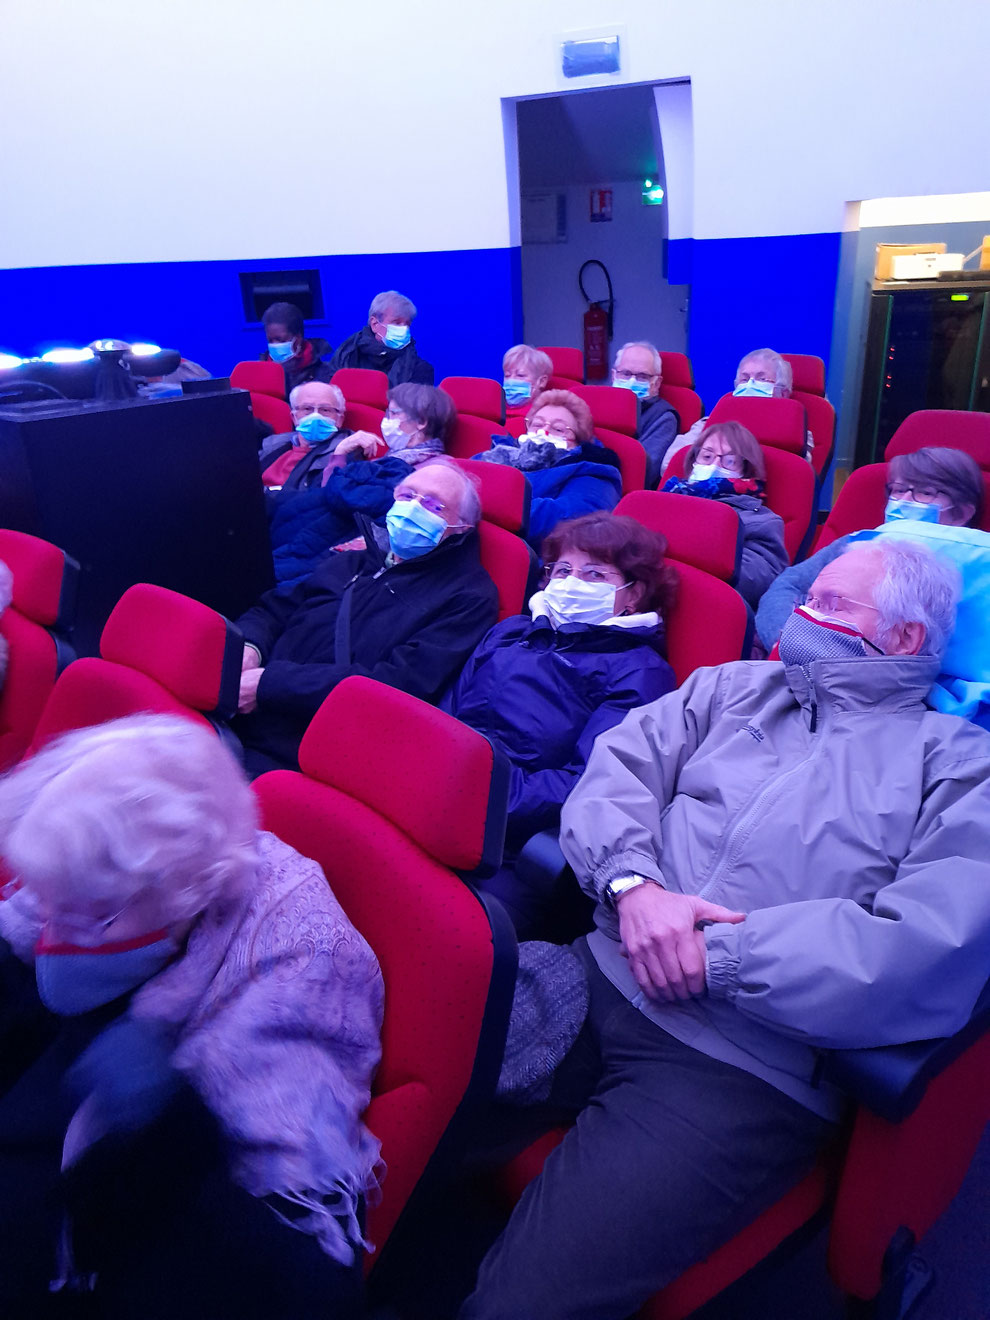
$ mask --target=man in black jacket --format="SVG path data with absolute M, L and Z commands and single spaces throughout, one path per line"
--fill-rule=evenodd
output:
M 415 305 L 401 293 L 391 290 L 377 294 L 371 304 L 368 324 L 340 344 L 330 362 L 331 374 L 340 368 L 351 367 L 380 370 L 387 374 L 390 386 L 410 382 L 434 385 L 434 367 L 419 357 L 409 327 L 417 313 Z
M 662 360 L 656 347 L 647 341 L 637 341 L 624 344 L 615 356 L 612 378 L 613 386 L 630 389 L 640 400 L 638 436 L 647 454 L 646 486 L 651 489 L 657 487 L 663 459 L 667 449 L 676 438 L 679 430 L 679 417 L 673 406 L 659 395 L 662 379 Z
M 246 639 L 236 731 L 244 746 L 246 769 L 253 776 L 276 767 L 296 768 L 299 744 L 309 722 L 333 687 L 350 674 L 363 674 L 433 703 L 443 695 L 472 651 L 498 617 L 497 588 L 480 563 L 477 528 L 481 505 L 473 481 L 450 459 L 436 457 L 400 480 L 387 520 L 388 547 L 379 547 L 368 522 L 365 549 L 330 553 L 313 574 L 290 593 L 271 591 L 237 621 Z

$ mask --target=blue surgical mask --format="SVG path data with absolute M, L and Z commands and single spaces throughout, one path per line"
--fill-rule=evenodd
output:
M 503 387 L 507 404 L 513 407 L 530 399 L 532 392 L 531 383 L 527 380 L 519 378 L 504 378 Z
M 753 379 L 749 379 L 736 385 L 733 391 L 734 397 L 773 397 L 776 386 L 774 382 Z
M 337 432 L 338 428 L 337 424 L 332 420 L 319 413 L 314 412 L 302 417 L 295 425 L 296 431 L 310 444 L 317 444 L 327 439 Z
M 386 516 L 386 523 L 391 549 L 398 558 L 405 560 L 416 558 L 435 548 L 439 543 L 448 527 L 447 523 L 439 514 L 427 509 L 417 500 L 396 500 Z
M 648 397 L 649 389 L 649 384 L 633 378 L 626 380 L 620 379 L 616 379 L 613 373 L 613 378 L 612 383 L 614 387 L 629 389 L 635 394 L 638 399 L 643 400 Z
M 941 511 L 940 507 L 936 504 L 919 502 L 911 500 L 890 498 L 886 503 L 884 522 L 911 521 L 938 523 Z
M 267 347 L 271 360 L 279 364 L 283 364 L 294 356 L 294 346 L 292 341 L 282 343 L 267 342 Z
M 389 324 L 386 329 L 383 343 L 388 347 L 398 349 L 404 348 L 410 342 L 411 334 L 409 325 Z
M 90 948 L 46 943 L 43 935 L 35 951 L 35 972 L 40 997 L 48 1009 L 59 1016 L 76 1016 L 105 1005 L 132 991 L 159 973 L 177 954 L 177 944 L 166 932 L 156 932 L 142 941 L 129 941 Z

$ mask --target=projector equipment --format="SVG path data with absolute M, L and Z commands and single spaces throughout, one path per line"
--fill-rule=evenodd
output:
M 134 398 L 137 394 L 137 386 L 123 362 L 125 352 L 124 348 L 106 346 L 113 341 L 97 341 L 95 346 L 99 367 L 95 383 L 95 397 L 104 400 Z
M 177 369 L 181 361 L 180 353 L 146 343 L 128 345 L 124 341 L 103 339 L 84 349 L 58 348 L 47 351 L 41 357 L 22 359 L 12 354 L 0 353 L 0 393 L 5 394 L 10 389 L 30 383 L 46 387 L 58 397 L 73 399 L 117 399 L 134 397 L 137 392 L 136 382 L 169 374 Z M 38 397 L 30 393 L 21 397 Z

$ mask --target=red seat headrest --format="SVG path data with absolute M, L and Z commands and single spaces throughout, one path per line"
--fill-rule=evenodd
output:
M 236 711 L 244 639 L 237 628 L 218 613 L 202 603 L 162 587 L 141 583 L 128 588 L 112 611 L 101 634 L 100 653 L 105 660 L 133 669 L 153 679 L 184 705 L 226 719 Z
M 389 383 L 387 373 L 377 370 L 358 368 L 341 368 L 336 371 L 331 379 L 331 383 L 341 389 L 348 405 L 355 403 L 364 404 L 385 411 L 387 407 Z
M 320 707 L 304 735 L 299 748 L 299 768 L 307 775 L 375 808 L 433 858 L 450 869 L 472 871 L 482 863 L 492 842 L 486 837 L 495 757 L 487 739 L 451 716 L 407 694 L 371 679 L 353 675 L 339 682 Z M 388 774 L 382 776 L 383 748 L 388 748 Z M 446 804 L 443 813 L 436 812 L 437 800 Z
M 22 615 L 47 628 L 64 628 L 71 624 L 79 565 L 54 544 L 28 534 L 8 529 L 0 529 L 0 558 L 10 568 L 13 578 L 12 604 Z
M 807 422 L 804 406 L 793 399 L 735 396 L 728 394 L 719 399 L 709 416 L 709 424 L 727 421 L 736 421 L 749 429 L 761 444 L 803 455 L 807 442 Z
M 244 361 L 236 364 L 230 374 L 230 383 L 232 387 L 246 390 L 281 400 L 285 400 L 285 375 L 281 365 L 272 361 Z
M 524 534 L 527 529 L 531 494 L 531 485 L 521 470 L 498 464 L 462 458 L 454 459 L 478 484 L 483 518 L 511 532 Z
M 888 461 L 896 456 L 913 452 L 926 447 L 945 447 L 956 448 L 967 453 L 985 470 L 990 471 L 990 414 L 983 412 L 972 412 L 960 410 L 920 410 L 909 415 L 898 427 L 886 446 L 885 457 Z
M 685 354 L 678 352 L 661 351 L 662 370 L 661 379 L 663 385 L 684 387 L 690 389 L 694 389 L 694 382 L 693 369 L 690 360 Z
M 527 588 L 537 563 L 535 555 L 524 539 L 483 518 L 478 527 L 481 563 L 497 588 L 499 600 L 498 622 L 524 612 L 527 599 Z
M 551 360 L 553 368 L 552 374 L 573 381 L 581 382 L 584 378 L 584 358 L 582 350 L 564 346 L 538 346 L 540 351 L 548 355 Z
M 636 438 L 638 428 L 638 400 L 632 390 L 605 385 L 583 385 L 575 383 L 570 388 L 572 392 L 584 400 L 589 406 L 596 429 L 602 427 Z
M 634 518 L 644 526 L 666 537 L 669 557 L 704 571 L 726 582 L 734 582 L 738 573 L 742 548 L 742 524 L 737 512 L 726 504 L 679 493 L 641 490 L 624 495 L 613 512 Z
M 813 355 L 784 353 L 780 356 L 791 365 L 793 376 L 792 389 L 821 397 L 825 396 L 825 364 L 821 358 Z
M 458 376 L 451 376 L 441 381 L 439 388 L 445 391 L 453 401 L 459 413 L 464 413 L 492 421 L 501 426 L 505 420 L 505 400 L 502 385 L 497 381 L 485 378 Z
M 288 434 L 294 430 L 294 423 L 290 407 L 284 399 L 277 399 L 262 393 L 252 392 L 250 396 L 252 413 L 256 419 L 272 427 L 274 434 Z
M 701 397 L 692 389 L 676 385 L 668 385 L 664 380 L 659 391 L 659 396 L 672 405 L 677 413 L 679 421 L 679 433 L 684 434 L 698 421 L 702 418 L 704 411 Z

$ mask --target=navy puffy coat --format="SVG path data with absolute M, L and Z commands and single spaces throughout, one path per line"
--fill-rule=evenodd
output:
M 582 773 L 596 736 L 619 723 L 630 709 L 652 702 L 676 687 L 673 671 L 660 653 L 663 632 L 573 624 L 554 629 L 548 619 L 519 615 L 503 621 L 490 630 L 472 654 L 445 705 L 457 717 L 501 746 L 512 763 L 507 844 L 514 851 L 537 831 L 558 826 L 561 805 Z

